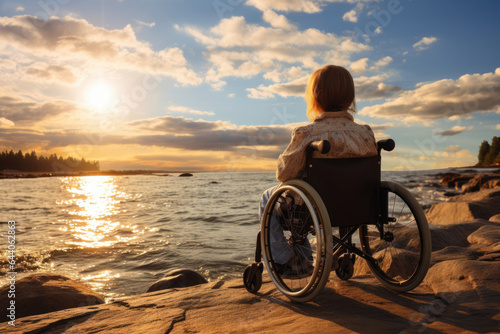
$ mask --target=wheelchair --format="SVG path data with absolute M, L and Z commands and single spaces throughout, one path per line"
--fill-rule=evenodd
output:
M 309 301 L 320 293 L 329 279 L 330 274 L 333 269 L 341 280 L 349 280 L 353 275 L 355 262 L 359 256 L 365 261 L 370 271 L 383 286 L 396 292 L 410 291 L 419 285 L 424 278 L 429 267 L 431 254 L 431 237 L 425 213 L 413 195 L 402 185 L 389 181 L 381 181 L 381 150 L 392 151 L 396 145 L 392 139 L 377 141 L 378 155 L 370 157 L 332 159 L 313 157 L 313 152 L 318 151 L 317 155 L 326 154 L 330 148 L 330 143 L 325 140 L 311 143 L 308 150 L 306 167 L 304 179 L 293 179 L 280 184 L 269 199 L 261 218 L 261 229 L 257 236 L 255 262 L 247 267 L 243 274 L 244 287 L 251 293 L 257 293 L 261 286 L 264 266 L 277 289 L 292 301 L 301 303 Z M 357 231 L 358 240 L 353 240 Z M 359 241 L 359 246 L 353 241 Z

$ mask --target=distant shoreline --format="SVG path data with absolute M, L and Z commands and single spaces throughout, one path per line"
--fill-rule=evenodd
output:
M 93 176 L 111 176 L 134 175 L 152 175 L 167 176 L 171 174 L 179 174 L 188 173 L 193 174 L 201 171 L 176 171 L 154 170 L 107 170 L 103 171 L 71 171 L 49 172 L 33 172 L 11 171 L 6 171 L 0 172 L 0 179 L 12 179 L 29 178 L 52 177 L 70 177 Z

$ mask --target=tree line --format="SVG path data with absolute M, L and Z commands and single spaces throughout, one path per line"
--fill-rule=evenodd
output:
M 478 166 L 487 166 L 496 164 L 500 164 L 500 137 L 494 136 L 492 140 L 491 144 L 486 140 L 482 142 L 479 149 L 478 160 Z
M 13 170 L 29 172 L 50 172 L 73 171 L 93 171 L 100 170 L 99 161 L 86 161 L 83 157 L 79 160 L 69 156 L 65 158 L 56 154 L 52 154 L 48 157 L 40 156 L 38 157 L 35 151 L 23 154 L 20 149 L 16 154 L 11 149 L 9 152 L 5 151 L 0 153 L 0 170 L 12 169 Z

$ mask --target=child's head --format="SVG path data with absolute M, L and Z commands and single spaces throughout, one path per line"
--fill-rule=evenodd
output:
M 345 111 L 350 110 L 355 112 L 355 91 L 353 79 L 350 73 L 344 67 L 333 65 L 327 65 L 313 72 L 308 81 L 305 93 L 305 98 L 307 105 L 307 115 L 309 119 L 313 120 L 325 111 Z

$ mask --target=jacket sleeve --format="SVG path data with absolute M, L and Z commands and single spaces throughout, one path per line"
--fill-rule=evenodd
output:
M 292 134 L 292 139 L 290 143 L 283 153 L 278 158 L 276 175 L 277 181 L 283 182 L 290 179 L 300 178 L 305 167 L 308 142 L 307 144 L 308 131 L 303 127 L 297 127 Z

